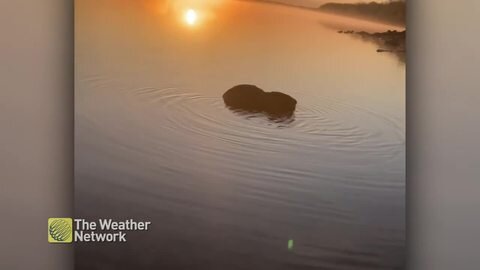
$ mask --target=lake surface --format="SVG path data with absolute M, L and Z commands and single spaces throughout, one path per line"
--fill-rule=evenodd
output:
M 242 269 L 255 270 L 284 269 L 404 269 L 405 242 L 405 64 L 393 54 L 376 52 L 377 44 L 350 35 L 338 34 L 337 30 L 383 31 L 394 28 L 287 6 L 245 1 L 76 0 L 75 66 L 75 205 L 77 217 L 149 220 L 153 223 L 150 231 L 129 233 L 125 244 L 76 244 L 76 269 Z M 238 84 L 253 84 L 267 91 L 282 91 L 298 101 L 294 117 L 288 121 L 275 122 L 261 115 L 243 115 L 227 110 L 222 99 L 223 92 Z M 199 14 L 192 26 L 184 20 L 185 10 L 190 8 Z M 294 247 L 289 250 L 286 243 L 294 239 Z

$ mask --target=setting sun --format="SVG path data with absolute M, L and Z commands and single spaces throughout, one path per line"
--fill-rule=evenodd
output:
M 193 25 L 197 22 L 198 16 L 196 11 L 192 9 L 188 9 L 185 14 L 184 17 L 185 20 L 187 24 L 192 25 Z

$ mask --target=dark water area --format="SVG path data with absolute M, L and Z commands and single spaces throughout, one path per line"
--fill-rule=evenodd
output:
M 126 243 L 77 243 L 75 250 L 76 269 L 262 269 L 403 269 L 405 248 L 405 68 L 393 55 L 376 53 L 376 44 L 338 33 L 330 26 L 338 24 L 339 29 L 353 29 L 349 23 L 370 32 L 385 32 L 389 27 L 285 6 L 239 1 L 143 1 L 76 0 L 75 102 L 75 216 L 94 220 L 100 218 L 151 220 L 151 230 L 144 232 L 130 232 Z M 295 98 L 297 102 L 293 116 L 277 122 L 261 113 L 233 111 L 226 106 L 222 96 L 229 88 L 241 84 L 253 84 L 267 91 L 278 91 Z M 185 21 L 183 15 L 186 8 L 198 10 L 198 22 Z M 293 240 L 293 248 L 288 248 L 288 240 Z

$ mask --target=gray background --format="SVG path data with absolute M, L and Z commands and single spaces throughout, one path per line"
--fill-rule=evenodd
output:
M 456 1 L 408 1 L 407 117 L 408 255 L 409 269 L 427 270 L 478 269 L 480 264 L 480 143 L 480 126 L 477 118 L 480 114 L 480 87 L 478 82 L 480 59 L 480 37 L 478 33 L 480 2 L 470 0 Z M 0 222 L 0 269 L 73 269 L 72 245 L 53 245 L 47 243 L 46 225 L 48 217 L 72 215 L 73 191 L 73 1 L 69 0 L 1 0 L 0 5 Z
M 73 268 L 73 247 L 68 245 L 53 245 L 47 243 L 47 217 L 64 216 L 71 216 L 73 205 L 73 1 L 57 0 L 0 0 L 0 194 L 0 269 L 5 270 L 42 269 L 55 270 L 60 269 L 65 270 Z

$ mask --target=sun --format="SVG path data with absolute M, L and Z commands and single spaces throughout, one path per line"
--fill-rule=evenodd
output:
M 198 19 L 198 15 L 196 11 L 192 9 L 189 9 L 185 12 L 184 17 L 184 18 L 187 24 L 191 25 L 195 25 L 196 24 Z

